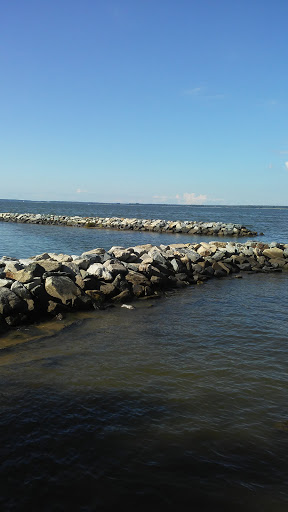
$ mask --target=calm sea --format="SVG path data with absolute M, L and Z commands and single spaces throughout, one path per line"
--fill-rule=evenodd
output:
M 215 279 L 202 286 L 195 286 L 172 293 L 157 301 L 137 301 L 133 312 L 119 307 L 68 316 L 62 322 L 52 321 L 15 330 L 0 338 L 0 378 L 1 388 L 0 509 L 4 511 L 107 511 L 122 507 L 128 510 L 241 511 L 288 512 L 288 409 L 287 394 L 288 324 L 287 318 L 288 274 L 268 274 L 243 275 L 243 279 Z M 21 202 L 17 201 L 0 201 L 0 211 L 132 217 L 234 222 L 240 222 L 264 234 L 259 240 L 288 242 L 288 207 L 220 207 Z M 79 254 L 94 247 L 128 246 L 150 242 L 154 244 L 200 240 L 187 236 L 0 223 L 1 256 L 27 257 L 47 251 Z

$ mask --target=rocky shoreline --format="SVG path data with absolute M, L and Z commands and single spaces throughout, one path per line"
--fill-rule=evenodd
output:
M 137 298 L 154 298 L 162 295 L 167 290 L 201 283 L 213 277 L 223 277 L 234 273 L 241 277 L 241 272 L 261 272 L 288 271 L 288 244 L 273 243 L 267 244 L 250 241 L 245 243 L 212 241 L 214 242 L 193 244 L 188 243 L 154 246 L 148 244 L 126 248 L 113 246 L 109 251 L 99 248 L 86 252 L 79 256 L 49 253 L 44 253 L 26 260 L 4 257 L 0 260 L 0 330 L 57 316 L 69 311 L 104 308 L 109 304 L 127 302 Z
M 41 214 L 19 213 L 0 213 L 0 221 L 51 225 L 61 225 L 65 226 L 90 228 L 127 230 L 160 232 L 171 233 L 182 233 L 213 236 L 230 236 L 239 237 L 256 236 L 258 233 L 247 228 L 240 224 L 224 223 L 220 222 L 182 221 L 178 220 L 174 221 L 130 218 L 123 218 L 113 217 L 109 218 L 95 217 L 65 216 Z

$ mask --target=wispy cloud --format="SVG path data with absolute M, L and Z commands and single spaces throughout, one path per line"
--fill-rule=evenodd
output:
M 76 191 L 77 194 L 82 194 L 89 193 L 87 192 L 89 191 L 78 188 Z
M 224 98 L 224 94 L 210 94 L 208 88 L 203 86 L 198 86 L 200 87 L 195 87 L 191 89 L 188 89 L 184 91 L 184 95 L 189 96 L 196 98 L 208 100 L 207 99 L 213 100 L 216 99 L 220 99 Z
M 194 87 L 196 88 L 189 89 L 185 91 L 184 92 L 185 95 L 196 96 L 197 96 L 205 89 L 202 87 Z
M 267 105 L 274 106 L 279 104 L 278 100 L 274 99 L 270 99 L 266 101 Z
M 198 196 L 194 193 L 189 193 L 187 192 L 182 194 L 178 194 L 175 196 L 178 201 L 179 204 L 193 205 L 194 204 L 204 204 L 207 200 L 207 195 L 203 194 L 198 195 Z
M 285 165 L 286 170 L 288 170 L 288 160 L 287 162 L 286 160 Z
M 258 104 L 267 108 L 275 109 L 286 108 L 288 104 L 286 100 L 274 98 L 259 98 Z

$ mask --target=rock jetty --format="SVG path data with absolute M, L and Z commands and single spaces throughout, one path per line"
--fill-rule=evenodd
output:
M 267 244 L 250 241 L 245 243 L 212 241 L 214 242 L 194 244 L 187 243 L 155 246 L 147 244 L 127 248 L 116 246 L 107 251 L 101 248 L 94 249 L 77 256 L 48 253 L 44 253 L 25 260 L 3 257 L 0 261 L 0 325 L 2 329 L 36 321 L 46 317 L 61 315 L 66 311 L 106 307 L 110 303 L 123 303 L 138 298 L 152 298 L 160 295 L 167 290 L 200 283 L 213 277 L 223 277 L 235 273 L 248 272 L 261 272 L 288 271 L 288 244 L 271 243 Z
M 256 236 L 257 232 L 251 230 L 240 224 L 225 223 L 219 222 L 184 221 L 176 220 L 177 221 L 129 218 L 123 218 L 113 217 L 109 218 L 95 217 L 65 216 L 41 214 L 19 213 L 0 213 L 0 221 L 9 222 L 40 224 L 59 225 L 77 227 L 143 231 L 163 232 L 174 233 L 185 233 L 193 235 L 229 236 L 240 237 Z

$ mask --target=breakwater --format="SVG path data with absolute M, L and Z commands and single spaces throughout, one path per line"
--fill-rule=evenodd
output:
M 55 225 L 77 227 L 94 228 L 143 231 L 174 233 L 182 233 L 213 236 L 228 236 L 239 237 L 256 236 L 257 232 L 251 230 L 240 224 L 216 222 L 186 221 L 177 220 L 173 221 L 158 219 L 118 218 L 120 217 L 86 217 L 74 216 L 21 213 L 0 213 L 0 221 L 7 222 L 30 223 L 34 224 Z
M 252 241 L 244 243 L 214 241 L 214 242 L 194 244 L 177 244 L 154 246 L 147 244 L 127 248 L 116 246 L 107 251 L 101 248 L 94 249 L 77 256 L 49 253 L 43 253 L 26 260 L 4 257 L 0 260 L 0 328 L 5 328 L 35 321 L 45 317 L 61 315 L 66 311 L 106 307 L 110 303 L 122 303 L 138 298 L 155 298 L 167 290 L 201 283 L 213 277 L 223 277 L 234 273 L 249 272 L 288 271 L 288 244 L 273 243 L 269 244 L 259 243 Z

